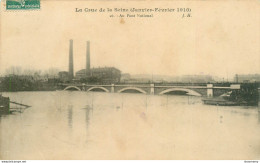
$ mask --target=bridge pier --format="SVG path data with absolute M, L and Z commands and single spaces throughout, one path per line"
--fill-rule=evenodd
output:
M 84 82 L 82 85 L 82 91 L 86 91 L 86 86 Z
M 111 85 L 111 93 L 114 93 L 114 86 L 116 85 L 112 84 Z
M 154 95 L 154 84 L 150 84 L 150 89 L 151 87 L 150 92 L 151 93 L 149 94 Z
M 258 122 L 260 125 L 260 86 L 258 89 L 257 87 L 258 95 Z
M 213 84 L 207 84 L 207 96 L 209 97 L 213 97 Z

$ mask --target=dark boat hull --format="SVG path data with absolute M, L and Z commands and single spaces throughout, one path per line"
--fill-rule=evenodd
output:
M 0 95 L 0 114 L 8 114 L 10 110 L 9 111 L 10 107 L 10 101 L 9 97 L 4 97 Z
M 253 104 L 243 101 L 231 101 L 220 98 L 205 98 L 201 100 L 203 101 L 203 103 L 208 105 L 212 105 L 227 106 L 248 106 Z

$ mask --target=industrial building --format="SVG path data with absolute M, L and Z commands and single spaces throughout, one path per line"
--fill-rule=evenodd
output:
M 74 74 L 73 53 L 73 40 L 70 40 L 69 55 L 69 71 L 67 72 L 60 72 L 59 75 L 60 80 L 64 82 L 68 80 L 70 81 L 75 80 L 80 80 L 85 82 L 89 82 L 93 81 L 101 83 L 116 83 L 120 82 L 121 75 L 121 71 L 119 69 L 112 67 L 108 67 L 90 68 L 90 43 L 88 40 L 86 46 L 87 46 L 86 51 L 86 68 L 80 70 L 75 73 L 76 74 L 74 78 Z
M 249 83 L 260 82 L 260 74 L 236 74 L 234 77 L 234 82 L 239 83 Z
M 86 69 L 83 69 L 76 72 L 76 74 L 75 78 L 78 79 L 91 79 L 89 78 L 95 79 L 99 82 L 104 83 L 116 83 L 120 82 L 121 72 L 117 68 L 111 67 L 101 67 L 99 68 L 92 68 L 89 76 L 87 75 L 86 77 Z

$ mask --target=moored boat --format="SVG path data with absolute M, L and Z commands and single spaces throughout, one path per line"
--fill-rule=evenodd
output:
M 246 106 L 256 106 L 258 105 L 258 101 L 257 100 L 255 100 L 259 98 L 251 94 L 242 94 L 242 95 L 235 91 L 230 91 L 218 97 L 213 97 L 203 98 L 202 100 L 204 104 L 213 105 L 231 106 L 241 106 L 239 105 Z
M 0 94 L 0 114 L 8 114 L 9 113 L 10 105 L 10 101 L 9 97 L 5 97 Z
M 203 98 L 202 100 L 204 104 L 213 105 L 228 106 L 236 106 L 243 105 L 247 105 L 247 102 L 243 101 L 233 101 L 227 100 L 222 97 L 214 97 L 210 98 Z

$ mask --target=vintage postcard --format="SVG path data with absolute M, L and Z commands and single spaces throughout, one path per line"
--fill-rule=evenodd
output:
M 260 160 L 260 108 L 259 104 L 260 80 L 260 0 L 233 0 L 229 1 L 211 0 L 140 0 L 77 0 L 73 1 L 61 0 L 1 0 L 0 17 L 0 160 Z

